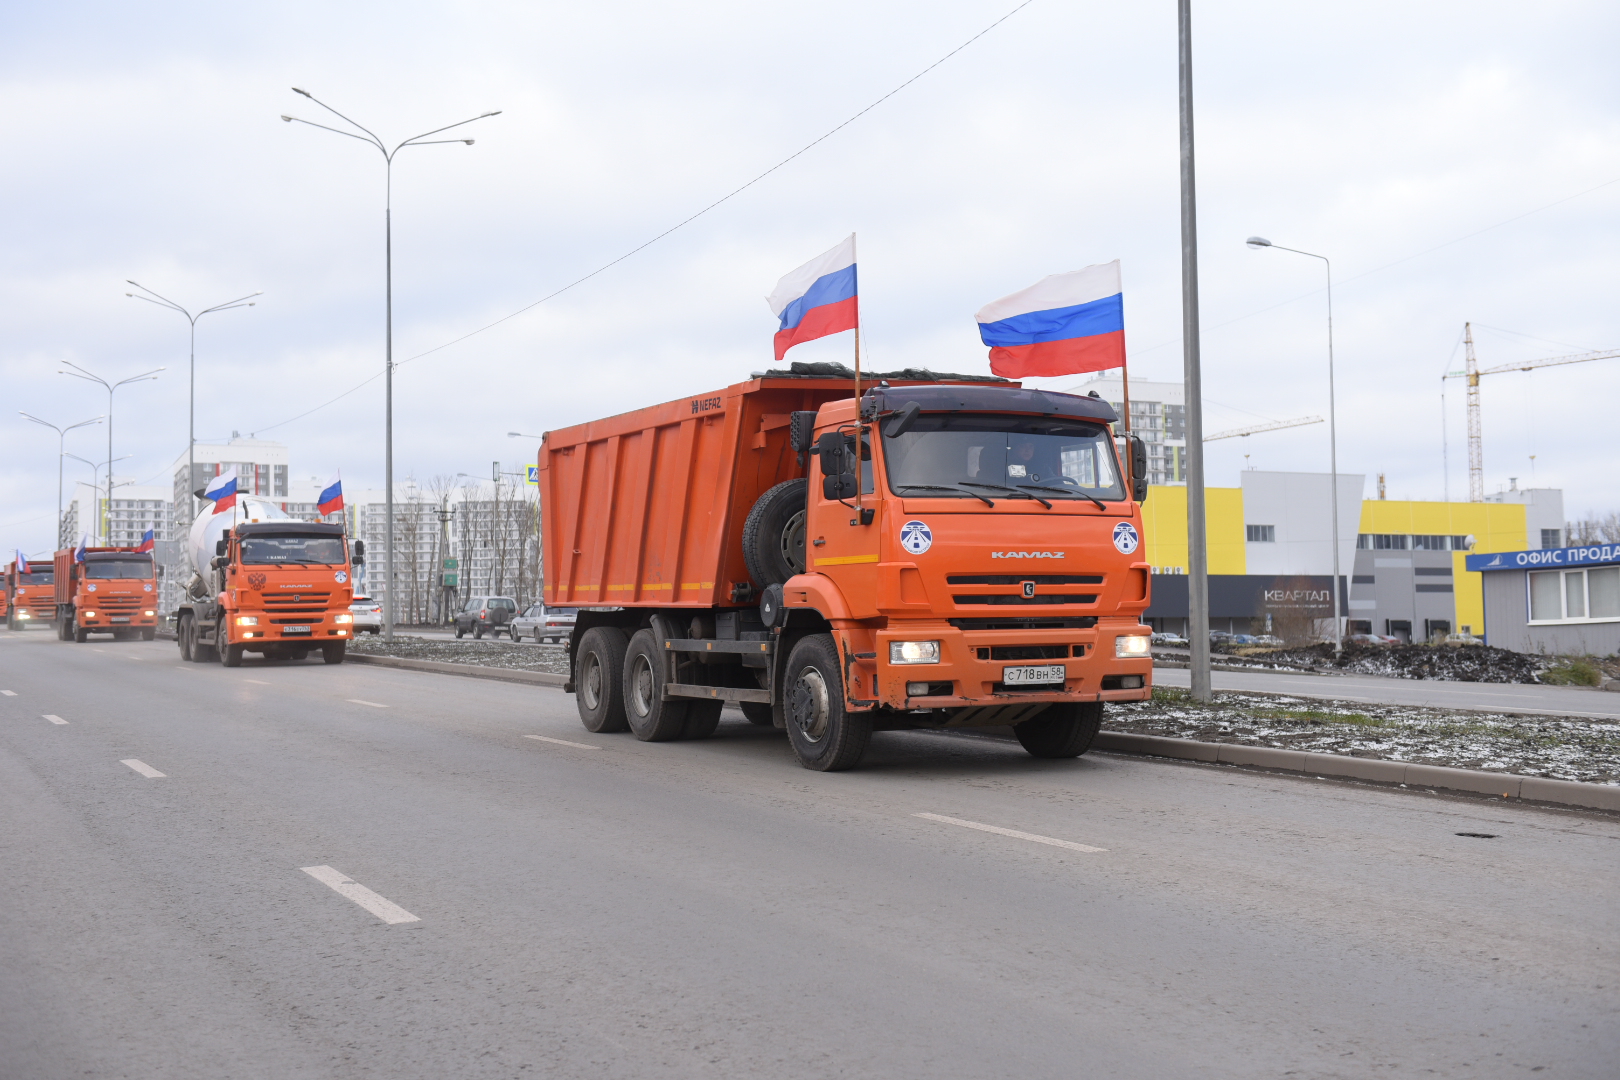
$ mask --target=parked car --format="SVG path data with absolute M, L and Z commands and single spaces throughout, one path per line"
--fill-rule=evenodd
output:
M 1151 635 L 1151 641 L 1154 645 L 1177 646 L 1185 646 L 1189 644 L 1186 638 L 1174 633 L 1160 632 Z
M 1280 638 L 1271 634 L 1264 634 L 1255 636 L 1255 643 L 1269 647 L 1278 648 L 1283 647 L 1286 643 Z
M 367 596 L 354 595 L 350 607 L 353 618 L 353 634 L 365 632 L 375 635 L 380 633 L 382 626 L 382 606 L 380 601 Z
M 543 602 L 536 602 L 520 615 L 511 621 L 508 632 L 515 643 L 528 637 L 536 643 L 546 641 L 565 642 L 572 631 L 576 617 L 573 609 L 547 608 Z
M 481 639 L 486 633 L 499 634 L 518 612 L 517 604 L 514 598 L 497 596 L 473 596 L 454 616 L 455 636 L 459 639 L 470 631 L 475 639 Z
M 1346 643 L 1351 643 L 1382 646 L 1396 644 L 1401 644 L 1400 639 L 1390 636 L 1367 633 L 1359 633 L 1350 635 L 1345 638 Z

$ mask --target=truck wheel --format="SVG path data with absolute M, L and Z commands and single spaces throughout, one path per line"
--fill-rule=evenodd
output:
M 746 518 L 742 541 L 744 560 L 750 575 L 759 587 L 785 583 L 791 576 L 805 572 L 805 530 L 808 484 L 807 478 L 797 478 L 775 485 L 759 497 Z
M 680 738 L 687 740 L 704 739 L 711 737 L 718 728 L 724 703 L 722 700 L 700 700 L 692 699 L 688 701 L 686 722 Z
M 324 663 L 330 665 L 343 664 L 346 653 L 346 642 L 342 641 L 323 645 L 321 649 Z
M 740 702 L 739 706 L 746 719 L 752 724 L 759 726 L 771 726 L 774 721 L 772 704 L 763 702 Z
M 688 710 L 688 699 L 661 699 L 665 681 L 663 670 L 664 656 L 652 632 L 642 628 L 631 637 L 625 657 L 623 672 L 623 690 L 625 714 L 631 731 L 639 740 L 652 742 L 680 739 L 684 733 Z
M 865 752 L 873 728 L 869 713 L 853 713 L 846 710 L 841 661 L 831 634 L 812 634 L 800 639 L 791 652 L 786 669 L 785 688 L 786 726 L 794 753 L 804 767 L 818 771 L 838 771 L 852 768 Z
M 194 636 L 195 630 L 192 616 L 186 614 L 181 616 L 178 622 L 176 636 L 182 662 L 193 662 Z
M 244 654 L 244 647 L 239 644 L 224 644 L 215 648 L 220 662 L 224 667 L 231 668 L 240 667 L 242 663 Z
M 587 630 L 581 637 L 576 651 L 574 676 L 576 704 L 583 725 L 590 731 L 598 733 L 623 732 L 628 726 L 624 707 L 622 680 L 627 642 L 626 634 L 619 627 L 599 626 Z
M 1078 757 L 1087 751 L 1099 729 L 1103 711 L 1102 702 L 1056 703 L 1032 719 L 1013 726 L 1013 732 L 1026 750 L 1034 757 L 1057 759 Z
M 77 643 L 86 643 L 88 638 L 88 630 L 77 624 L 76 620 L 71 623 L 64 622 L 64 625 L 69 627 L 69 631 L 73 639 Z
M 140 639 L 144 641 L 151 641 L 155 640 L 156 632 L 156 628 L 151 628 L 143 629 L 140 634 Z

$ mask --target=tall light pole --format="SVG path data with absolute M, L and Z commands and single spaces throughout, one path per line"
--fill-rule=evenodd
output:
M 378 136 L 304 90 L 294 87 L 295 91 L 365 134 L 361 135 L 286 115 L 280 117 L 285 122 L 298 122 L 356 139 L 376 147 L 385 159 L 385 283 L 386 309 L 385 352 L 385 556 L 384 626 L 385 640 L 392 641 L 394 624 L 394 510 L 392 381 L 394 367 L 392 355 L 391 206 L 391 171 L 394 158 L 406 146 L 454 143 L 473 145 L 475 140 L 468 138 L 433 140 L 427 137 L 485 118 L 500 115 L 500 110 L 492 111 L 406 139 L 390 150 Z
M 1178 0 L 1178 28 L 1183 326 L 1187 466 L 1189 605 L 1188 630 L 1191 695 L 1196 702 L 1207 703 L 1212 700 L 1210 659 L 1207 542 L 1204 478 L 1194 140 L 1191 25 L 1190 0 Z
M 90 466 L 93 471 L 92 485 L 98 499 L 101 497 L 100 471 L 104 463 L 95 462 L 71 453 L 66 453 L 62 455 Z M 108 468 L 109 478 L 107 501 L 111 502 L 111 463 L 128 459 L 134 455 L 124 455 L 106 464 Z M 71 544 L 70 537 L 67 544 Z
M 57 549 L 64 545 L 62 534 L 63 474 L 63 456 L 65 452 L 65 434 L 74 429 L 102 422 L 105 417 L 98 417 L 63 427 L 52 424 L 24 411 L 19 411 L 21 415 L 33 422 L 52 429 L 59 434 L 59 472 L 57 518 L 58 539 Z
M 73 369 L 58 372 L 94 382 L 107 389 L 109 400 L 109 404 L 106 419 L 108 430 L 108 495 L 104 509 L 102 524 L 102 532 L 104 537 L 108 535 L 108 517 L 111 507 L 111 472 L 113 441 L 113 396 L 116 389 L 128 384 L 143 381 L 155 380 L 158 373 L 167 369 L 162 367 L 112 383 L 88 371 L 69 361 L 63 361 L 67 368 Z
M 200 311 L 194 315 L 181 305 L 132 280 L 126 282 L 149 295 L 125 294 L 129 297 L 141 299 L 178 312 L 187 318 L 190 328 L 189 391 L 188 418 L 188 466 L 185 490 L 189 512 L 184 524 L 188 527 L 196 515 L 197 508 L 194 490 L 196 484 L 194 458 L 195 436 L 195 337 L 196 323 L 203 315 L 243 307 L 255 306 L 251 298 L 262 294 L 262 290 Z
M 1340 591 L 1340 545 L 1337 490 L 1335 389 L 1331 291 L 1331 262 L 1326 256 L 1277 245 L 1262 237 L 1252 236 L 1245 242 L 1252 249 L 1268 248 L 1295 253 L 1323 260 L 1326 272 L 1327 284 L 1327 352 L 1330 407 L 1329 412 L 1330 434 L 1330 475 L 1333 579 L 1332 584 L 1334 629 L 1333 638 L 1335 657 L 1342 653 L 1342 637 Z

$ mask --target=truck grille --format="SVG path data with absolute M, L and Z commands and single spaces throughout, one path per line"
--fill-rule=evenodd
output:
M 1032 581 L 1038 585 L 1101 585 L 1104 580 L 1103 575 L 1027 575 L 982 574 L 978 575 L 949 575 L 946 579 L 948 585 L 990 585 L 1013 586 L 1026 581 Z
M 957 629 L 967 631 L 1056 629 L 1087 629 L 1096 627 L 1097 616 L 1057 617 L 1041 617 L 1016 617 L 954 618 L 947 621 Z
M 105 596 L 91 599 L 102 611 L 117 612 L 131 611 L 140 607 L 140 598 L 131 596 L 123 597 L 115 597 Z
M 1070 646 L 1066 644 L 1039 644 L 1035 645 L 1021 645 L 981 647 L 976 650 L 980 660 L 1019 661 L 1066 658 L 1070 656 Z
M 1031 597 L 1025 597 L 1021 595 L 1003 594 L 1001 595 L 958 595 L 953 597 L 954 603 L 959 606 L 980 605 L 1049 605 L 1088 604 L 1095 603 L 1097 599 L 1096 594 L 1042 594 Z
M 271 614 L 283 614 L 324 613 L 327 608 L 331 592 L 267 593 L 263 595 L 264 610 Z

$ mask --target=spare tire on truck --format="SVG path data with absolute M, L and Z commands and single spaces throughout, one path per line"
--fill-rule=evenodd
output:
M 806 546 L 805 523 L 807 507 L 808 479 L 796 478 L 773 486 L 760 496 L 748 513 L 743 532 L 743 554 L 748 571 L 759 588 L 783 584 L 792 576 L 806 571 Z

